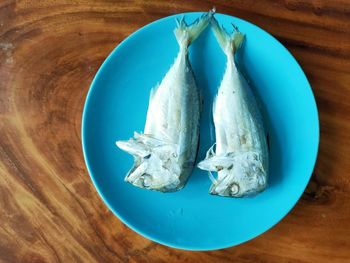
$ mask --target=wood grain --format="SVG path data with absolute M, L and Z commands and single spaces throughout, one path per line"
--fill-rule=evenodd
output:
M 319 156 L 312 180 L 302 198 L 288 216 L 272 229 L 255 239 L 239 246 L 224 250 L 208 252 L 189 252 L 168 248 L 145 239 L 124 226 L 106 207 L 98 196 L 89 178 L 82 155 L 80 133 L 82 108 L 91 80 L 104 59 L 117 44 L 138 28 L 161 17 L 180 12 L 209 10 L 214 4 L 208 1 L 52 1 L 0 1 L 0 262 L 229 262 L 350 262 L 350 2 L 346 0 L 328 1 L 323 0 L 257 1 L 215 1 L 217 11 L 240 17 L 261 26 L 280 40 L 298 60 L 309 78 L 318 104 L 321 127 L 321 140 Z

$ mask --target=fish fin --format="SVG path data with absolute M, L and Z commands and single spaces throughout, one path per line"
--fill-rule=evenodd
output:
M 221 156 L 215 155 L 213 148 L 215 144 L 207 151 L 207 153 L 205 159 L 198 163 L 198 168 L 209 171 L 213 172 L 217 172 L 221 170 L 229 167 L 233 165 L 235 159 L 230 156 Z
M 194 21 L 191 25 L 187 25 L 183 17 L 179 20 L 180 19 L 176 19 L 177 26 L 174 31 L 174 33 L 179 44 L 181 46 L 185 45 L 186 47 L 190 45 L 200 34 L 208 25 L 215 11 L 214 7 L 213 9 L 209 11 L 210 12 L 204 14 L 199 18 Z
M 218 42 L 225 54 L 231 53 L 237 51 L 241 46 L 244 40 L 245 36 L 245 35 L 240 32 L 236 26 L 232 24 L 233 28 L 233 33 L 228 33 L 224 27 L 220 27 L 216 19 L 213 17 L 211 21 L 212 28 Z
M 141 142 L 147 146 L 152 147 L 160 147 L 166 145 L 172 145 L 176 148 L 176 144 L 170 141 L 162 140 L 156 138 L 150 134 L 140 133 L 134 132 L 134 138 Z
M 159 85 L 157 85 L 157 86 L 151 89 L 150 92 L 149 103 L 151 103 L 155 95 L 156 90 L 157 90 Z
M 215 112 L 216 106 L 217 95 L 216 94 L 213 100 L 212 109 L 212 116 L 215 116 Z
M 214 143 L 208 150 L 206 154 L 206 159 L 210 158 L 216 155 L 215 154 L 214 148 L 216 145 L 216 143 Z
M 155 96 L 157 90 L 159 86 L 160 85 L 158 85 L 154 87 L 150 90 L 149 103 L 149 108 L 150 106 L 151 104 L 152 106 L 152 102 Z
M 216 185 L 217 184 L 217 180 L 213 175 L 211 171 L 208 171 L 209 179 L 211 180 L 212 184 Z
M 155 98 L 156 92 L 158 88 L 159 85 L 158 85 L 150 90 L 150 94 L 149 99 L 147 112 L 145 126 L 144 131 L 147 132 L 151 132 L 152 130 L 152 122 L 146 120 L 150 120 L 153 117 L 154 113 L 154 105 L 153 101 Z
M 148 147 L 148 146 L 141 142 L 132 138 L 126 141 L 117 141 L 116 143 L 117 147 L 126 152 L 134 156 L 135 157 L 140 157 L 142 158 L 150 154 L 150 150 Z

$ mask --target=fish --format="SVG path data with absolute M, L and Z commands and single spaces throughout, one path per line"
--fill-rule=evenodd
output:
M 205 159 L 198 163 L 198 167 L 209 172 L 209 177 L 212 182 L 209 191 L 210 194 L 231 197 L 237 197 L 252 196 L 263 191 L 267 187 L 268 177 L 268 154 L 267 135 L 258 103 L 248 82 L 238 69 L 235 56 L 240 50 L 246 36 L 240 32 L 237 27 L 233 25 L 233 33 L 229 33 L 222 27 L 220 27 L 216 19 L 212 17 L 211 24 L 212 30 L 220 46 L 226 57 L 226 68 L 222 79 L 212 105 L 212 113 L 215 130 L 215 144 L 207 151 Z M 213 172 L 217 172 L 217 178 L 214 177 Z
M 150 93 L 149 102 L 144 129 L 143 133 L 134 132 L 134 136 L 128 140 L 120 140 L 115 143 L 120 149 L 130 154 L 134 157 L 134 164 L 127 174 L 124 180 L 135 186 L 146 189 L 164 192 L 170 192 L 179 190 L 184 186 L 195 164 L 198 149 L 201 102 L 200 93 L 197 87 L 195 77 L 189 59 L 189 47 L 198 37 L 209 24 L 212 16 L 215 11 L 211 10 L 210 12 L 204 14 L 191 24 L 187 25 L 184 18 L 176 21 L 177 25 L 174 31 L 175 36 L 179 46 L 179 51 L 173 64 L 162 80 L 159 85 L 152 89 Z

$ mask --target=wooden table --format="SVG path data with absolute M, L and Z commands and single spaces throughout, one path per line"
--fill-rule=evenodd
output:
M 310 81 L 318 104 L 321 129 L 321 141 L 316 169 L 306 192 L 291 213 L 272 229 L 255 239 L 239 246 L 224 250 L 208 252 L 190 252 L 173 249 L 154 243 L 140 236 L 121 223 L 105 206 L 91 183 L 84 163 L 81 146 L 81 113 L 90 82 L 102 62 L 115 46 L 130 34 L 142 26 L 162 17 L 181 12 L 209 10 L 214 4 L 207 1 L 120 1 L 21 1 L 1 0 L 0 6 L 0 262 L 231 262 L 350 262 L 350 2 L 346 0 L 328 1 L 293 0 L 289 1 L 220 1 L 215 3 L 218 12 L 234 15 L 255 23 L 271 33 L 285 45 L 299 61 Z

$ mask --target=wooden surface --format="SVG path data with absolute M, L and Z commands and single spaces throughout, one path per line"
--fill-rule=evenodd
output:
M 321 129 L 321 140 L 317 165 L 312 179 L 306 192 L 291 213 L 272 229 L 255 239 L 239 246 L 224 250 L 208 252 L 190 252 L 167 248 L 147 240 L 130 230 L 109 212 L 96 192 L 89 178 L 82 155 L 80 130 L 82 108 L 91 80 L 104 59 L 118 43 L 138 28 L 161 17 L 176 13 L 209 10 L 214 4 L 206 1 L 83 1 L 15 1 L 0 0 L 0 262 L 229 262 L 350 262 L 350 1 L 254 1 L 220 1 L 215 3 L 218 12 L 234 15 L 255 23 L 271 33 L 285 45 L 299 61 L 310 81 L 318 104 Z

